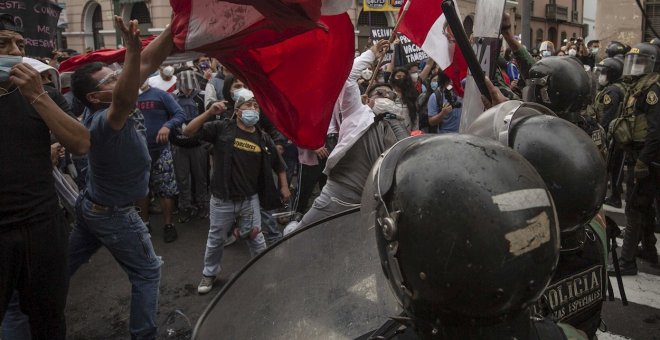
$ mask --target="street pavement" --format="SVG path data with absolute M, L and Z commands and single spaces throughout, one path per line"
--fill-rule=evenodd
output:
M 158 317 L 159 339 L 185 339 L 208 304 L 232 275 L 240 270 L 250 259 L 247 246 L 239 241 L 225 248 L 219 281 L 209 295 L 197 295 L 197 285 L 200 280 L 209 220 L 196 219 L 184 224 L 176 224 L 179 236 L 175 242 L 166 244 L 162 239 L 162 217 L 156 214 L 152 219 L 152 238 L 156 252 L 163 259 L 160 304 L 160 309 Z M 68 332 L 71 340 L 92 339 L 128 339 L 128 322 L 130 303 L 130 283 L 121 268 L 105 249 L 101 249 L 91 260 L 78 271 L 71 280 L 67 310 Z M 612 278 L 616 300 L 604 302 L 603 319 L 608 331 L 599 333 L 599 339 L 660 339 L 660 268 L 639 260 L 640 275 L 622 278 L 629 305 L 622 306 L 616 280 Z M 614 209 L 606 206 L 607 213 L 621 226 L 626 225 L 622 209 Z M 223 339 L 220 333 L 217 338 Z

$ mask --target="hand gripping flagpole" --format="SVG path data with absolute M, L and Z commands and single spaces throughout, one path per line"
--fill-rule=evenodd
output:
M 396 33 L 400 24 L 405 16 L 412 0 L 408 0 L 405 4 L 401 13 L 397 19 L 397 21 L 393 29 L 389 39 L 389 43 L 384 51 L 382 51 L 382 55 L 380 57 L 376 68 L 373 73 L 367 88 L 364 94 L 368 94 L 372 88 L 374 84 L 378 74 L 382 66 L 385 56 L 389 50 L 389 46 L 393 43 L 396 38 Z
M 469 69 L 480 92 L 484 96 L 490 101 L 492 100 L 485 82 L 485 75 L 482 69 L 465 31 L 457 14 L 453 0 L 443 0 L 442 5 L 442 9 L 448 24 L 451 29 L 457 44 L 461 51 L 468 65 Z

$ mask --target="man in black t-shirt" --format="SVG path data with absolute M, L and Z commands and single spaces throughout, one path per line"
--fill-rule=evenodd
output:
M 205 112 L 194 119 L 184 128 L 183 133 L 190 137 L 194 137 L 214 144 L 214 168 L 211 182 L 210 225 L 204 261 L 203 277 L 198 287 L 198 293 L 205 294 L 211 290 L 216 277 L 221 269 L 220 264 L 227 232 L 234 224 L 238 225 L 237 235 L 248 243 L 252 257 L 266 249 L 266 243 L 261 231 L 260 205 L 265 210 L 275 209 L 290 197 L 286 175 L 286 167 L 271 138 L 254 125 L 259 121 L 259 107 L 252 92 L 246 89 L 242 89 L 236 92 L 236 120 L 218 120 L 207 122 L 211 118 L 226 111 L 225 102 L 216 102 Z M 279 196 L 272 176 L 273 170 L 277 174 L 279 189 Z
M 12 292 L 18 291 L 21 309 L 29 317 L 32 337 L 36 339 L 66 339 L 66 329 L 64 311 L 68 286 L 67 255 L 68 234 L 65 220 L 57 206 L 57 198 L 54 186 L 50 156 L 50 132 L 69 151 L 75 154 L 85 154 L 90 146 L 89 132 L 82 125 L 59 108 L 44 89 L 39 72 L 22 61 L 25 43 L 21 28 L 16 26 L 13 15 L 0 14 L 0 65 L 11 68 L 9 72 L 0 70 L 0 136 L 0 259 L 0 319 L 3 318 Z

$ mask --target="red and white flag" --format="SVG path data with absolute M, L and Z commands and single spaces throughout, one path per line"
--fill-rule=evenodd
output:
M 352 4 L 352 0 L 226 0 L 169 0 L 173 10 L 172 30 L 175 46 L 181 51 L 197 51 L 216 58 L 253 91 L 264 112 L 280 131 L 300 147 L 315 149 L 323 146 L 333 107 L 351 67 L 354 50 L 354 34 L 353 27 L 346 12 Z
M 455 44 L 450 28 L 449 28 L 441 7 L 442 0 L 407 0 L 398 15 L 403 16 L 397 31 L 403 34 L 420 47 L 435 61 L 444 72 L 448 76 L 452 79 L 453 85 L 459 95 L 463 96 L 463 89 L 460 82 L 467 76 L 467 64 L 459 48 Z

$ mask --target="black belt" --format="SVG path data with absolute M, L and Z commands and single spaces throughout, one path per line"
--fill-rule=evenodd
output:
M 118 209 L 130 207 L 134 205 L 132 202 L 124 205 L 118 206 L 106 206 L 95 202 L 88 193 L 86 190 L 83 197 L 88 200 L 92 203 L 92 209 L 97 210 L 106 211 L 110 211 L 114 209 Z

